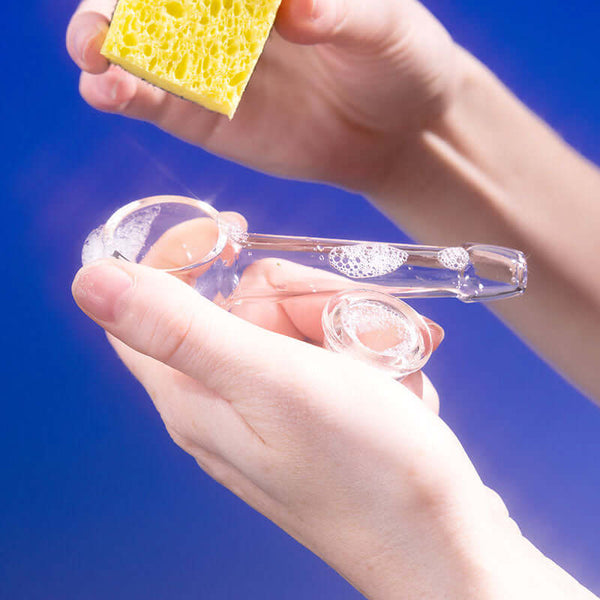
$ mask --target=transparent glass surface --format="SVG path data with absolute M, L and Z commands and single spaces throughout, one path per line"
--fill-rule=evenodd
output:
M 431 350 L 424 334 L 416 335 L 422 328 L 419 322 L 413 323 L 413 340 L 420 339 L 421 349 L 409 349 L 407 333 L 400 335 L 401 325 L 420 316 L 395 298 L 455 297 L 464 302 L 491 300 L 521 294 L 526 287 L 527 269 L 524 255 L 517 250 L 481 244 L 467 244 L 457 247 L 444 247 L 271 235 L 250 233 L 236 216 L 228 213 L 221 214 L 208 204 L 194 199 L 164 196 L 131 203 L 116 211 L 106 224 L 92 232 L 85 242 L 82 257 L 84 264 L 98 258 L 112 256 L 167 271 L 192 286 L 201 294 L 229 310 L 244 304 L 259 302 L 280 302 L 307 295 L 322 301 L 326 345 L 335 351 L 347 351 L 379 366 L 394 363 L 390 370 L 402 376 L 421 367 Z M 373 338 L 372 323 L 384 324 L 393 343 L 387 348 L 372 346 L 364 337 Z M 399 358 L 401 349 L 412 361 L 412 367 Z M 331 297 L 344 292 L 332 305 Z
M 401 379 L 423 367 L 432 353 L 433 345 L 430 329 L 422 316 L 404 302 L 390 295 L 380 292 L 355 290 L 336 294 L 329 299 L 322 313 L 322 325 L 324 333 L 325 346 L 331 350 L 350 355 L 367 362 L 397 379 Z

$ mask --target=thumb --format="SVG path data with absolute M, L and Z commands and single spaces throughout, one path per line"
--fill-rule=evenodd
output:
M 374 0 L 284 0 L 279 10 L 276 25 L 278 32 L 288 41 L 301 44 L 333 43 L 340 46 L 355 46 L 365 50 L 371 47 L 379 49 L 385 46 L 393 34 L 398 35 L 398 27 L 401 23 L 399 6 L 404 5 L 404 1 Z
M 81 309 L 109 333 L 134 350 L 151 357 L 235 399 L 247 383 L 248 374 L 259 371 L 265 380 L 293 379 L 308 375 L 306 365 L 317 351 L 327 355 L 326 351 L 295 340 L 282 337 L 236 317 L 200 295 L 193 289 L 175 277 L 147 266 L 111 259 L 104 259 L 84 266 L 76 276 L 72 288 L 74 298 Z

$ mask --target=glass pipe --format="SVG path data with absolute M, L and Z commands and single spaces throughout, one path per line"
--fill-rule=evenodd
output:
M 278 302 L 286 309 L 300 299 L 308 311 L 318 308 L 322 311 L 323 344 L 333 350 L 353 354 L 401 378 L 422 367 L 431 352 L 431 337 L 425 321 L 399 298 L 455 297 L 464 302 L 491 300 L 521 294 L 526 287 L 527 269 L 524 255 L 519 251 L 491 245 L 471 244 L 455 247 L 444 247 L 271 235 L 248 233 L 237 215 L 219 212 L 206 202 L 182 197 L 161 196 L 131 203 L 116 211 L 105 224 L 92 232 L 85 242 L 82 254 L 83 263 L 110 256 L 147 265 L 171 273 L 195 288 L 199 293 L 233 312 L 239 313 L 257 303 Z

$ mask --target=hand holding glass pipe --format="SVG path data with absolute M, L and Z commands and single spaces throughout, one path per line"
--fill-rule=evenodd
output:
M 296 311 L 298 320 L 310 305 L 310 314 L 322 313 L 321 326 L 310 337 L 320 336 L 329 349 L 353 354 L 399 378 L 421 369 L 432 352 L 432 341 L 429 328 L 423 318 L 396 297 L 456 297 L 466 302 L 508 297 L 522 293 L 526 284 L 527 272 L 525 259 L 519 251 L 493 246 L 474 244 L 451 248 L 268 235 L 248 233 L 242 216 L 218 213 L 212 206 L 198 200 L 173 196 L 159 196 L 129 204 L 116 211 L 105 224 L 90 234 L 83 249 L 83 262 L 111 256 L 151 266 L 177 276 L 201 294 L 225 308 L 250 320 L 255 313 L 263 317 L 266 312 L 292 314 L 299 299 L 304 311 Z

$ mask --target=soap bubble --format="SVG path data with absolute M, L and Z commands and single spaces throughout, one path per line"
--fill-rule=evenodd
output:
M 358 279 L 377 277 L 392 273 L 405 264 L 408 259 L 408 252 L 386 244 L 378 244 L 360 244 L 335 247 L 329 252 L 329 262 L 334 269 L 351 278 Z

